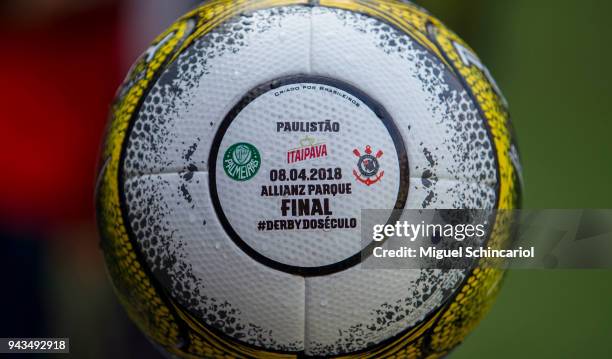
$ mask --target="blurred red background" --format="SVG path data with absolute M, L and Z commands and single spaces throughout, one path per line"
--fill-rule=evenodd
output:
M 0 32 L 2 36 L 2 50 L 0 58 L 0 106 L 2 110 L 0 132 L 0 161 L 4 175 L 0 177 L 0 227 L 21 228 L 25 225 L 31 225 L 42 231 L 53 231 L 79 224 L 93 222 L 93 192 L 98 151 L 109 108 L 116 90 L 130 65 L 153 38 L 195 2 L 190 0 L 175 1 L 155 0 L 5 0 L 0 5 Z
M 131 64 L 156 36 L 196 2 L 189 0 L 1 0 L 0 5 L 0 169 L 0 279 L 2 283 L 0 337 L 71 337 L 71 354 L 79 358 L 108 358 L 159 357 L 155 350 L 127 318 L 114 297 L 105 273 L 95 228 L 93 196 L 98 154 L 110 106 L 116 91 Z
M 28 22 L 2 21 L 0 30 L 3 35 L 3 50 L 0 59 L 0 107 L 3 113 L 0 134 L 0 161 L 5 175 L 0 176 L 0 215 L 5 225 L 22 226 L 24 221 L 44 226 L 60 226 L 90 220 L 93 212 L 93 188 L 97 153 L 109 106 L 120 80 L 119 6 L 117 2 L 106 2 L 91 7 Z

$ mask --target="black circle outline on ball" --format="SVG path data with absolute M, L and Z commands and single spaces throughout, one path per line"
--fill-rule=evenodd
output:
M 120 165 L 118 171 L 119 202 L 121 210 L 121 214 L 128 237 L 134 248 L 138 261 L 143 264 L 142 268 L 148 275 L 151 280 L 153 286 L 158 290 L 160 295 L 164 301 L 169 301 L 172 297 L 158 279 L 143 263 L 147 261 L 134 234 L 128 217 L 127 204 L 125 200 L 124 185 L 124 163 L 126 150 L 135 120 L 134 118 L 145 100 L 150 89 L 149 86 L 140 98 L 131 118 L 129 121 L 124 140 L 122 144 L 119 161 Z M 381 355 L 389 350 L 386 346 L 394 342 L 411 330 L 418 328 L 435 316 L 439 311 L 432 311 L 426 315 L 424 319 L 418 321 L 415 325 L 400 332 L 395 335 L 372 346 L 358 350 L 344 353 L 354 355 L 368 352 L 377 348 L 385 348 Z M 295 354 L 299 358 L 309 358 L 309 355 L 305 355 L 303 351 L 287 351 L 267 349 L 238 340 L 243 345 L 257 349 L 267 351 L 273 353 L 282 353 Z M 392 23 L 378 15 L 374 15 L 358 11 L 342 9 L 365 15 L 386 24 L 408 36 L 413 38 L 412 34 L 399 28 Z M 181 349 L 189 347 L 190 340 L 186 333 L 190 330 L 184 321 L 179 320 L 179 327 L 185 343 L 181 344 Z M 238 339 L 236 339 L 215 328 L 205 324 L 207 328 L 216 334 L 233 341 Z M 454 297 L 449 295 L 440 305 L 439 310 L 443 310 L 444 307 L 448 306 Z M 422 47 L 433 57 L 434 61 L 440 61 L 440 58 L 436 56 L 428 47 Z M 469 273 L 457 288 L 463 287 L 470 276 Z M 162 71 L 155 74 L 151 84 L 156 83 L 159 76 Z M 450 68 L 450 72 L 454 73 L 459 79 L 463 79 L 454 68 Z M 499 182 L 497 188 L 496 203 L 499 203 Z M 431 340 L 431 334 L 424 334 L 427 343 Z M 466 88 L 474 100 L 476 100 L 468 87 Z M 166 303 L 169 307 L 170 311 L 174 312 L 172 306 Z M 410 343 L 406 342 L 400 346 L 405 347 Z M 428 348 L 428 344 L 424 344 L 424 349 Z M 489 130 L 490 128 L 489 123 L 485 121 Z M 431 332 L 431 327 L 424 332 Z M 406 193 L 408 190 L 408 185 L 406 182 Z M 312 6 L 315 1 L 306 6 Z M 173 316 L 177 317 L 177 313 L 173 313 Z M 482 111 L 479 104 L 476 106 Z M 499 166 L 497 166 L 498 174 L 499 177 Z M 166 64 L 160 68 L 165 69 Z M 329 8 L 335 8 L 332 6 L 326 6 Z M 493 136 L 490 132 L 488 136 Z M 417 46 L 423 46 L 418 43 Z M 442 54 L 446 55 L 443 50 Z
M 394 209 L 404 209 L 409 189 L 409 170 L 407 152 L 403 139 L 398 128 L 388 112 L 377 102 L 364 92 L 354 86 L 342 81 L 323 76 L 299 74 L 276 79 L 257 86 L 248 92 L 228 113 L 222 121 L 212 143 L 209 159 L 209 187 L 212 203 L 223 228 L 234 242 L 249 256 L 259 262 L 271 268 L 288 273 L 306 277 L 323 276 L 338 272 L 354 266 L 360 263 L 362 259 L 371 255 L 373 249 L 377 244 L 373 241 L 367 246 L 355 254 L 341 261 L 327 265 L 315 267 L 308 267 L 294 266 L 276 261 L 265 256 L 254 249 L 245 242 L 232 227 L 224 213 L 219 198 L 216 185 L 216 165 L 221 143 L 226 132 L 233 121 L 240 112 L 254 100 L 265 93 L 280 87 L 300 83 L 310 83 L 331 86 L 347 92 L 356 97 L 372 110 L 386 127 L 393 141 L 398 157 L 400 173 L 400 184 Z M 399 218 L 399 211 L 393 211 L 387 223 L 392 223 Z

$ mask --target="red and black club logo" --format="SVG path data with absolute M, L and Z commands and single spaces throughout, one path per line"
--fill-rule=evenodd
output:
M 371 146 L 367 145 L 365 148 L 365 152 L 363 155 L 358 149 L 354 149 L 353 152 L 358 158 L 357 169 L 353 169 L 353 174 L 358 181 L 368 186 L 370 186 L 380 181 L 384 175 L 384 171 L 380 171 L 380 165 L 379 160 L 383 155 L 383 151 L 379 150 L 374 156 Z

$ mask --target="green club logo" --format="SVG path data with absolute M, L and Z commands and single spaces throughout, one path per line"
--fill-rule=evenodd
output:
M 235 181 L 246 181 L 254 177 L 257 173 L 261 164 L 261 158 L 259 152 L 256 147 L 248 143 L 236 143 L 228 148 L 225 152 L 223 159 L 223 167 L 226 174 Z

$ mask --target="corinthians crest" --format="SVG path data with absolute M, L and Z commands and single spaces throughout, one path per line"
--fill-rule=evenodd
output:
M 357 180 L 366 185 L 370 186 L 380 181 L 384 175 L 384 170 L 379 173 L 380 167 L 379 159 L 383 156 L 383 151 L 379 150 L 376 155 L 372 155 L 372 148 L 368 144 L 365 149 L 365 153 L 363 155 L 358 149 L 354 149 L 353 152 L 359 159 L 357 163 L 357 169 L 353 169 L 353 174 Z

